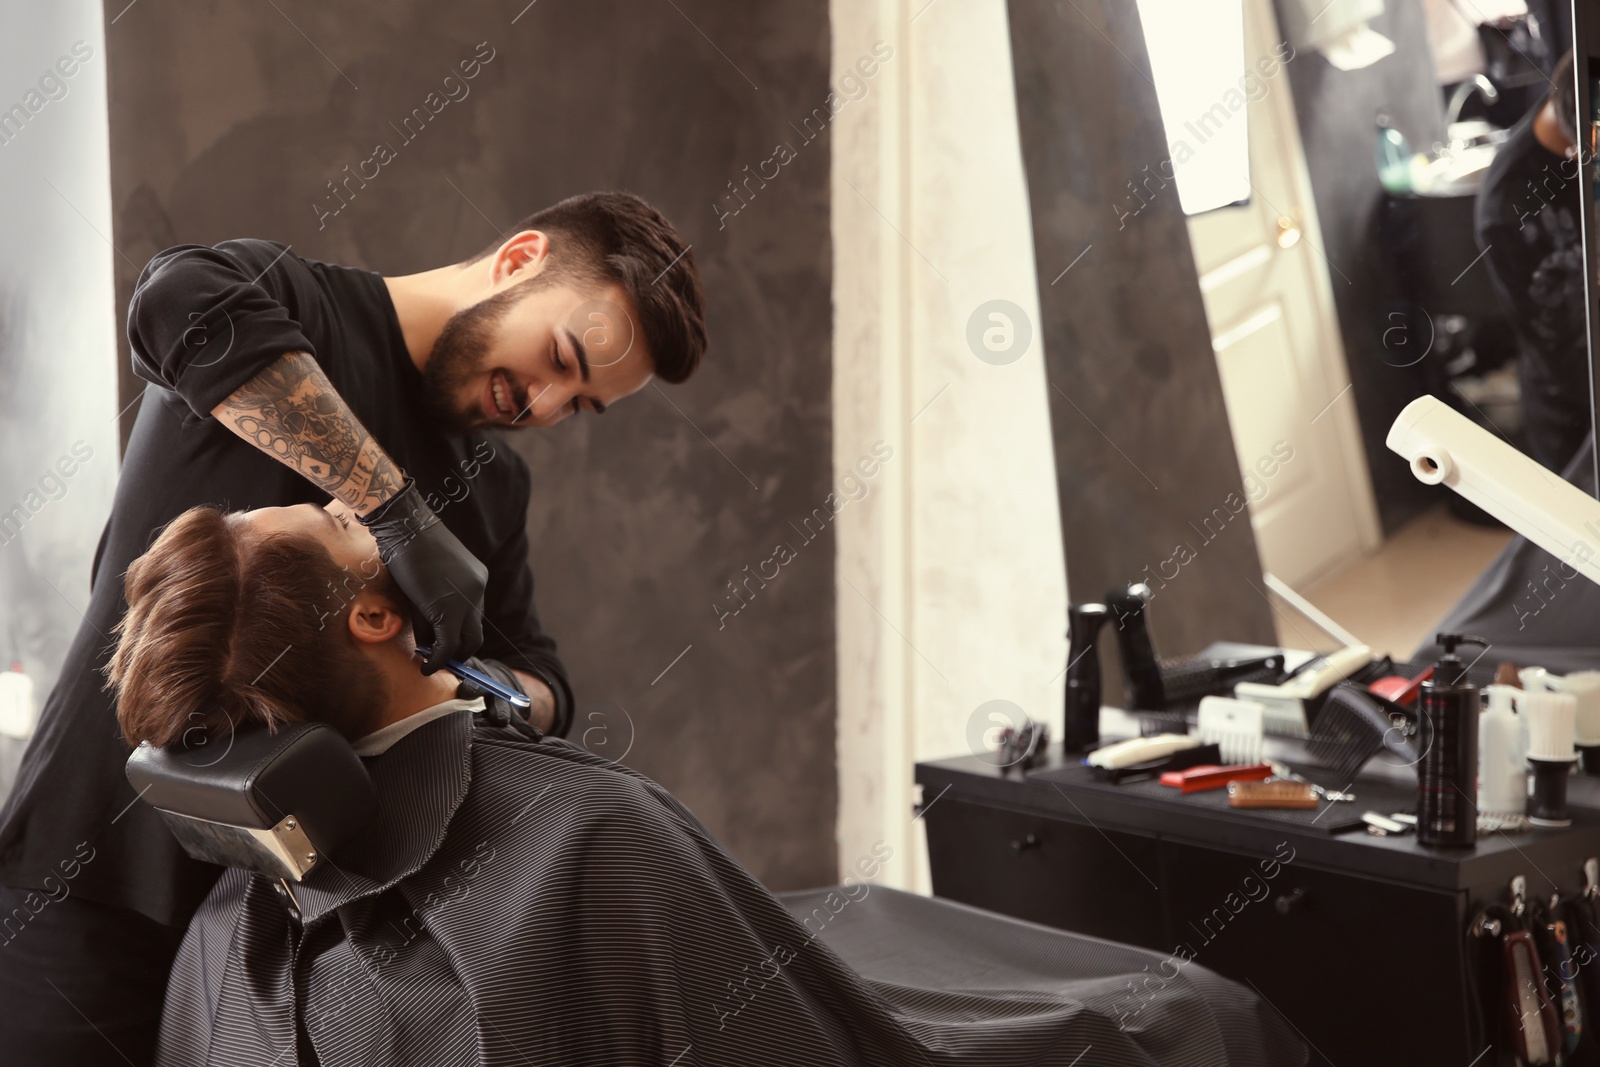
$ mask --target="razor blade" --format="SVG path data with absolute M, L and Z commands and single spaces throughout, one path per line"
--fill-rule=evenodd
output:
M 521 692 L 506 686 L 487 674 L 479 671 L 459 661 L 452 659 L 446 662 L 446 668 L 459 679 L 469 681 L 486 691 L 506 701 L 519 710 L 526 711 L 531 708 L 531 700 Z M 431 646 L 415 645 L 415 651 L 423 656 L 431 655 Z

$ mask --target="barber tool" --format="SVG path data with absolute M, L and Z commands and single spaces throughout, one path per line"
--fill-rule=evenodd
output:
M 1211 765 L 1201 765 L 1182 770 L 1172 770 L 1161 774 L 1159 780 L 1162 785 L 1178 788 L 1184 794 L 1222 788 L 1235 781 L 1255 781 L 1273 777 L 1272 765 L 1259 763 L 1223 766 Z
M 1410 832 L 1415 825 L 1372 811 L 1367 811 L 1361 815 L 1362 822 L 1366 824 L 1369 834 L 1376 836 L 1397 836 Z
M 1098 636 L 1108 614 L 1106 606 L 1101 604 L 1074 604 L 1069 606 L 1068 649 L 1069 660 L 1066 675 L 1063 733 L 1063 751 L 1067 753 L 1084 752 L 1099 743 L 1099 719 L 1102 703 L 1101 676 L 1098 648 Z
M 1239 681 L 1261 681 L 1274 679 L 1284 666 L 1282 652 L 1275 652 L 1267 655 L 1226 658 L 1201 654 L 1184 658 L 1162 660 L 1160 668 L 1164 695 L 1168 704 L 1189 702 L 1210 695 L 1227 694 Z
M 1355 794 L 1348 791 L 1348 782 L 1345 790 L 1329 790 L 1297 773 L 1282 763 L 1271 760 L 1270 765 L 1273 769 L 1275 779 L 1295 782 L 1309 786 L 1314 795 L 1324 800 L 1332 802 L 1352 802 L 1356 799 Z
M 1528 907 L 1528 925 L 1544 967 L 1543 979 L 1546 983 L 1561 1026 L 1561 1048 L 1567 1058 L 1575 1054 L 1583 1037 L 1585 1020 L 1580 991 L 1578 969 L 1574 959 L 1572 936 L 1560 911 L 1563 899 L 1558 889 L 1548 900 L 1535 899 Z
M 1362 767 L 1386 747 L 1394 751 L 1403 763 L 1414 766 L 1418 757 L 1410 741 L 1393 726 L 1382 705 L 1361 687 L 1353 683 L 1340 683 L 1329 691 L 1318 713 L 1307 742 L 1308 755 L 1326 768 L 1325 776 L 1337 786 L 1346 787 L 1355 780 Z
M 1541 667 L 1532 667 L 1521 670 L 1519 677 L 1526 689 L 1568 693 L 1576 700 L 1575 742 L 1582 769 L 1587 774 L 1600 774 L 1600 671 L 1578 671 L 1562 676 L 1556 675 Z
M 1236 691 L 1235 695 L 1252 699 L 1261 699 L 1269 708 L 1268 731 L 1299 737 L 1306 737 L 1312 701 L 1334 684 L 1359 672 L 1374 662 L 1374 657 L 1369 647 L 1330 616 L 1278 577 L 1269 572 L 1262 575 L 1264 584 L 1297 611 L 1341 643 L 1342 648 L 1301 664 L 1289 678 L 1285 679 L 1276 693 L 1255 690 L 1253 685 L 1245 692 Z
M 1301 666 L 1290 678 L 1279 684 L 1241 682 L 1235 688 L 1235 696 L 1240 699 L 1257 701 L 1266 707 L 1265 723 L 1266 731 L 1304 738 L 1309 735 L 1306 704 L 1345 678 L 1371 663 L 1373 658 L 1371 648 L 1365 645 L 1356 645 L 1337 650 Z
M 1028 718 L 1020 728 L 1007 725 L 1000 730 L 999 739 L 1000 769 L 1006 774 L 1013 766 L 1026 771 L 1043 756 L 1048 746 L 1048 724 Z
M 1227 786 L 1229 807 L 1246 808 L 1316 809 L 1320 801 L 1309 783 L 1281 780 L 1267 781 L 1234 781 Z
M 1198 747 L 1203 743 L 1199 737 L 1176 734 L 1161 734 L 1148 737 L 1140 737 L 1118 742 L 1096 750 L 1088 755 L 1087 762 L 1090 766 L 1113 770 L 1119 769 L 1168 757 L 1179 751 Z
M 446 662 L 445 667 L 459 679 L 469 681 L 484 690 L 506 701 L 520 711 L 527 712 L 531 707 L 531 701 L 526 695 L 503 684 L 486 673 L 477 670 L 459 661 L 453 659 Z M 430 647 L 418 644 L 415 648 L 416 653 L 424 657 L 430 656 L 433 652 Z
M 1484 687 L 1488 706 L 1479 716 L 1479 754 L 1477 800 L 1480 830 L 1485 816 L 1500 815 L 1522 816 L 1525 812 L 1527 789 L 1527 770 L 1522 741 L 1522 725 L 1515 711 L 1515 703 L 1523 691 L 1506 685 L 1494 684 Z
M 1218 696 L 1207 696 L 1201 700 L 1198 713 L 1197 734 L 1203 741 L 1218 743 L 1224 759 L 1236 763 L 1258 763 L 1263 757 L 1265 707 L 1258 702 Z
M 1510 927 L 1503 935 L 1510 1004 L 1516 1020 L 1514 1033 L 1519 1036 L 1518 1051 L 1529 1064 L 1558 1063 L 1562 1043 L 1560 1021 L 1545 981 L 1545 968 L 1530 930 L 1526 899 L 1526 876 L 1518 875 L 1511 880 Z
M 1545 691 L 1526 692 L 1521 699 L 1521 716 L 1525 722 L 1527 734 L 1527 762 L 1533 776 L 1529 788 L 1527 813 L 1533 825 L 1549 827 L 1568 826 L 1571 822 L 1567 801 L 1568 777 L 1576 760 L 1575 749 L 1576 699 L 1570 694 Z
M 1552 683 L 1553 677 L 1546 668 L 1537 666 L 1530 666 L 1518 670 L 1517 677 L 1522 688 L 1531 691 L 1555 691 L 1555 687 Z
M 1421 682 L 1431 679 L 1434 667 L 1430 666 L 1414 678 L 1409 679 L 1389 674 L 1370 683 L 1367 688 L 1372 694 L 1405 707 L 1413 706 L 1420 691 Z
M 1469 978 L 1475 988 L 1489 1043 L 1507 1046 L 1517 1063 L 1529 1066 L 1554 1064 L 1561 1040 L 1560 1026 L 1543 979 L 1544 970 L 1534 941 L 1525 929 L 1525 907 L 1518 893 L 1525 893 L 1525 880 L 1520 876 L 1513 880 L 1513 896 L 1517 910 L 1495 901 L 1484 906 L 1469 923 Z
M 1600 775 L 1600 671 L 1586 670 L 1567 674 L 1562 680 L 1564 690 L 1578 699 L 1575 728 L 1575 741 L 1583 773 L 1590 775 Z
M 1182 748 L 1144 761 L 1127 763 L 1111 768 L 1089 764 L 1086 758 L 1085 762 L 1094 778 L 1118 784 L 1141 781 L 1157 778 L 1164 773 L 1183 770 L 1204 765 L 1221 766 L 1222 760 L 1218 746 L 1214 743 Z M 1149 741 L 1152 737 L 1141 737 L 1139 741 Z
M 250 725 L 224 738 L 208 737 L 204 744 L 157 747 L 142 742 L 126 760 L 125 775 L 142 800 L 154 807 L 188 854 L 204 862 L 257 871 L 286 883 L 298 883 L 371 821 L 377 810 L 376 792 L 364 764 L 341 734 L 323 723 L 305 722 L 270 730 Z
M 1600 896 L 1600 858 L 1590 857 L 1583 862 L 1583 885 L 1578 895 L 1564 897 L 1552 902 L 1552 914 L 1564 920 L 1575 957 L 1585 958 L 1588 965 L 1578 968 L 1587 1017 L 1590 1046 L 1600 1052 L 1600 965 L 1600 918 L 1595 912 Z
M 1424 845 L 1444 847 L 1470 847 L 1476 843 L 1476 778 L 1478 769 L 1479 691 L 1467 678 L 1465 667 L 1455 650 L 1463 644 L 1488 645 L 1482 639 L 1453 633 L 1440 633 L 1435 639 L 1444 651 L 1434 667 L 1434 676 L 1422 684 L 1419 700 L 1424 745 L 1419 766 L 1418 801 L 1418 841 Z
M 1106 597 L 1106 608 L 1116 618 L 1117 638 L 1126 685 L 1125 710 L 1164 710 L 1167 704 L 1159 662 L 1148 627 L 1147 606 L 1154 593 L 1143 583 L 1134 583 L 1120 590 L 1111 590 Z

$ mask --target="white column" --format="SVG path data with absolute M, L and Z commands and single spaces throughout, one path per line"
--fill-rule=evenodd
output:
M 894 47 L 866 99 L 843 110 L 834 125 L 835 467 L 839 475 L 880 437 L 895 449 L 864 504 L 841 513 L 838 531 L 840 864 L 843 875 L 881 839 L 896 849 L 882 876 L 886 883 L 925 890 L 928 884 L 920 823 L 910 821 L 914 762 L 970 752 L 990 724 L 974 718 L 980 706 L 999 699 L 1059 728 L 1065 645 L 1065 580 L 1029 215 L 1017 130 L 1005 4 L 917 0 L 864 4 L 836 0 L 833 7 L 835 85 L 879 39 Z M 1015 306 L 994 320 L 987 314 L 996 299 Z

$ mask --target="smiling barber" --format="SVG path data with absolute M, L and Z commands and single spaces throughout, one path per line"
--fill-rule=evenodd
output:
M 675 228 L 654 208 L 629 194 L 599 193 L 571 198 L 522 220 L 515 234 L 466 261 L 399 278 L 304 259 L 278 243 L 250 239 L 168 249 L 145 266 L 130 303 L 128 328 L 136 373 L 149 382 L 128 444 L 112 509 L 93 562 L 90 603 L 0 820 L 0 1059 L 9 1064 L 144 1064 L 152 1054 L 169 966 L 189 918 L 220 872 L 187 857 L 150 806 L 138 803 L 122 772 L 127 753 L 101 673 L 124 609 L 122 574 L 170 520 L 194 505 L 243 509 L 342 500 L 374 531 L 384 561 L 434 640 L 425 672 L 477 652 L 500 679 L 515 680 L 532 699 L 534 724 L 563 735 L 573 719 L 573 699 L 554 644 L 537 623 L 525 522 L 533 485 L 528 466 L 489 429 L 549 425 L 579 412 L 598 414 L 656 377 L 676 384 L 693 374 L 705 347 L 702 292 L 694 259 Z M 228 662 L 228 683 L 248 685 L 267 671 L 295 671 L 296 650 L 288 645 L 269 662 Z M 362 580 L 355 575 L 309 611 L 335 612 Z

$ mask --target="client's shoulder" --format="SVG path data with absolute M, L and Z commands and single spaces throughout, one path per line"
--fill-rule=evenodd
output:
M 667 791 L 643 775 L 599 757 L 567 741 L 550 738 L 537 742 L 513 736 L 509 730 L 488 728 L 473 732 L 470 785 L 451 821 L 446 843 L 428 869 L 453 874 L 488 863 L 520 887 L 514 895 L 524 894 L 529 886 L 551 887 L 571 882 L 600 883 L 635 877 L 664 878 L 675 884 L 703 882 L 707 865 L 719 866 L 720 847 L 699 820 Z
M 593 814 L 641 816 L 658 813 L 677 821 L 689 812 L 660 785 L 638 772 L 593 753 L 569 741 L 551 737 L 536 742 L 507 730 L 479 729 L 473 736 L 473 775 L 469 794 L 476 805 L 501 809 L 514 805 L 519 809 L 546 792 L 549 800 L 580 801 L 584 811 Z

